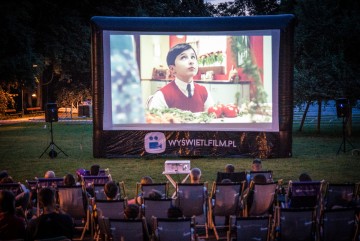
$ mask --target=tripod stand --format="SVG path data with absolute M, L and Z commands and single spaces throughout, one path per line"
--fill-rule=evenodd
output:
M 50 129 L 51 137 L 51 141 L 50 143 L 40 156 L 39 158 L 41 158 L 48 149 L 51 148 L 50 152 L 49 150 L 49 155 L 52 159 L 56 157 L 59 154 L 55 151 L 55 147 L 59 149 L 60 151 L 59 153 L 63 152 L 65 156 L 68 156 L 61 148 L 54 143 L 53 138 L 53 133 L 52 122 L 54 121 L 50 121 Z
M 353 149 L 355 148 L 348 138 L 346 136 L 346 123 L 345 118 L 347 117 L 343 116 L 342 123 L 342 133 L 343 137 L 342 142 L 337 152 L 337 156 L 341 150 L 344 154 L 346 151 L 346 142 L 348 142 Z

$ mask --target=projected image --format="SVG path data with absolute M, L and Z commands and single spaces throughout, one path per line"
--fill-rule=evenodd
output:
M 200 127 L 195 124 L 205 124 L 203 128 L 216 128 L 235 129 L 242 128 L 247 130 L 263 128 L 270 130 L 277 128 L 277 95 L 278 51 L 279 45 L 277 32 L 269 30 L 240 32 L 229 35 L 224 34 L 200 35 L 177 35 L 153 34 L 125 35 L 112 31 L 104 35 L 108 42 L 104 48 L 105 56 L 107 48 L 110 55 L 108 62 L 104 60 L 104 72 L 105 100 L 104 117 L 110 111 L 109 118 L 104 118 L 105 128 L 113 129 L 120 128 L 130 128 L 145 129 L 162 126 L 163 129 L 171 129 L 182 128 L 181 124 L 185 124 L 185 129 L 196 129 Z M 170 124 L 164 128 L 163 124 Z
M 146 119 L 148 123 L 272 123 L 272 88 L 271 37 L 257 36 L 140 36 L 140 46 L 145 46 L 140 54 L 141 70 L 141 76 L 146 109 Z M 264 64 L 264 57 L 269 56 L 270 60 Z M 149 62 L 154 64 L 149 66 Z
M 141 89 L 138 66 L 134 55 L 135 51 L 134 40 L 132 36 L 126 35 L 114 35 L 110 36 L 111 56 L 110 60 L 111 66 L 111 81 L 112 119 L 113 123 L 144 123 L 144 109 L 142 103 Z

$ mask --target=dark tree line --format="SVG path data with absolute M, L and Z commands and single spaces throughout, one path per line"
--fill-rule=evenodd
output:
M 34 1 L 28 0 L 16 0 L 12 1 L 1 1 L 0 6 L 0 32 L 1 36 L 0 41 L 0 78 L 1 82 L 0 91 L 0 99 L 0 109 L 5 110 L 8 106 L 6 93 L 19 93 L 24 90 L 30 94 L 37 91 L 41 88 L 43 93 L 42 103 L 35 103 L 40 106 L 48 102 L 56 102 L 57 93 L 63 93 L 67 90 L 81 92 L 83 88 L 91 89 L 90 62 L 90 20 L 92 16 L 155 16 L 159 17 L 166 16 L 207 16 L 211 14 L 202 0 L 195 1 L 191 0 L 135 0 L 131 1 L 121 0 L 112 0 L 96 1 L 92 0 L 72 1 L 67 0 L 63 1 L 43 0 Z
M 302 0 L 295 3 L 293 10 L 298 19 L 298 23 L 295 34 L 295 51 L 294 55 L 295 61 L 294 88 L 294 92 L 296 104 L 307 103 L 307 107 L 314 102 L 318 104 L 318 116 L 317 129 L 320 133 L 321 110 L 322 106 L 328 101 L 343 97 L 348 98 L 354 105 L 360 96 L 360 79 L 358 73 L 360 69 L 360 63 L 358 60 L 360 56 L 360 6 L 359 1 L 353 0 Z M 349 134 L 351 133 L 351 111 L 348 120 L 348 127 Z M 299 129 L 301 132 L 302 124 Z

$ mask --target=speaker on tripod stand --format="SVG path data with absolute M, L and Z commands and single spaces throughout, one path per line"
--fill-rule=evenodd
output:
M 348 142 L 354 149 L 354 147 L 350 141 L 348 140 L 346 132 L 346 126 L 347 120 L 349 116 L 351 107 L 349 99 L 345 98 L 338 98 L 340 99 L 336 99 L 336 106 L 337 116 L 338 118 L 342 118 L 342 142 L 338 150 L 337 155 L 342 150 L 345 154 L 346 150 L 346 142 Z
M 58 113 L 57 104 L 55 103 L 48 103 L 46 106 L 45 117 L 45 121 L 48 122 L 52 123 L 53 122 L 58 122 Z
M 58 153 L 55 149 L 55 146 L 60 151 L 59 153 L 63 152 L 65 156 L 68 156 L 63 150 L 54 143 L 53 136 L 53 127 L 52 123 L 54 122 L 58 122 L 58 113 L 57 104 L 55 103 L 49 103 L 46 105 L 45 114 L 45 121 L 50 123 L 51 142 L 50 143 L 40 156 L 39 158 L 41 158 L 46 151 L 50 148 L 49 155 L 50 158 L 54 158 L 57 157 Z

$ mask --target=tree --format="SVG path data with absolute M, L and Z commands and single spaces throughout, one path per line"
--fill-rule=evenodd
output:
M 248 0 L 248 9 L 249 15 L 266 15 L 273 14 L 277 13 L 279 8 L 279 4 L 277 0 Z
M 357 74 L 359 66 L 358 60 L 359 46 L 352 41 L 359 41 L 359 31 L 353 31 L 359 29 L 359 4 L 355 1 L 348 0 L 344 5 L 341 1 L 323 0 L 306 0 L 299 1 L 295 7 L 295 13 L 298 19 L 298 24 L 295 34 L 295 52 L 294 99 L 296 104 L 318 102 L 320 109 L 322 102 L 342 97 L 347 97 L 353 99 L 359 98 L 359 78 Z M 321 112 L 319 108 L 318 125 L 318 131 L 320 131 Z
M 215 16 L 234 16 L 257 15 L 261 15 L 278 14 L 279 4 L 277 0 L 234 0 L 236 1 L 227 2 L 218 4 L 215 8 L 211 8 L 211 13 Z
M 7 108 L 10 107 L 14 107 L 14 100 L 12 96 L 7 92 L 3 90 L 1 86 L 0 87 L 0 113 L 4 113 Z
M 32 65 L 37 57 L 32 48 L 33 40 L 33 32 L 31 26 L 29 26 L 29 22 L 31 22 L 31 5 L 25 1 L 2 1 L 0 4 L 0 20 L 1 24 L 0 31 L 1 36 L 0 41 L 1 48 L 0 49 L 0 80 L 2 84 L 3 90 L 8 92 L 11 87 L 16 89 L 22 87 L 35 88 L 35 78 Z

